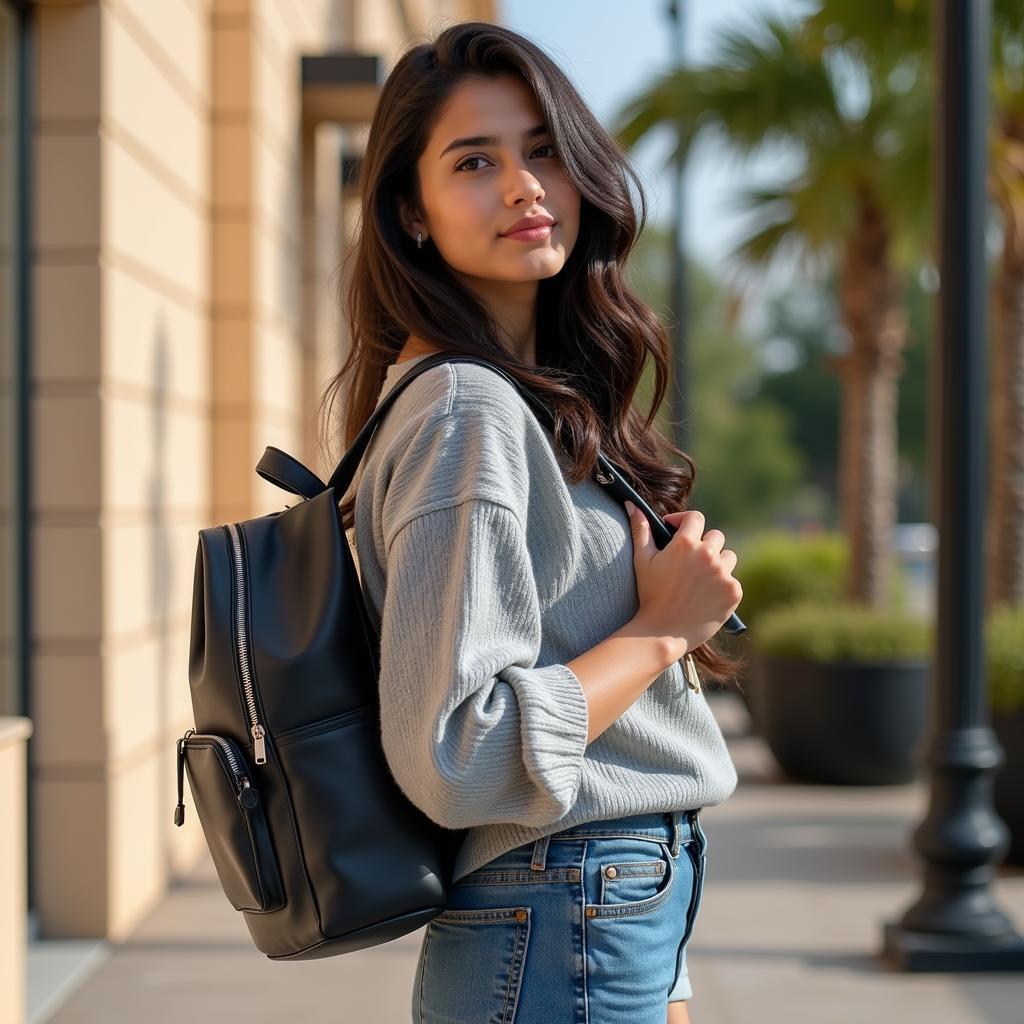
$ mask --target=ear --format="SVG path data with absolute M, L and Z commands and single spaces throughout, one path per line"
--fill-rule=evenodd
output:
M 402 227 L 411 239 L 415 240 L 417 232 L 422 232 L 425 239 L 427 235 L 427 227 L 411 204 L 403 197 L 399 197 L 398 201 L 399 207 L 399 219 Z

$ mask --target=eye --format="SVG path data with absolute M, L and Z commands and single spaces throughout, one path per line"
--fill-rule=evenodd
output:
M 458 171 L 463 170 L 469 162 L 483 159 L 482 157 L 476 156 L 471 157 L 467 158 L 455 167 L 455 170 Z M 479 169 L 474 167 L 475 168 L 467 168 L 473 170 Z
M 484 158 L 480 156 L 472 156 L 465 159 L 455 166 L 455 171 L 460 171 L 464 169 L 469 170 L 476 170 L 480 168 L 476 167 L 465 167 L 472 161 L 483 160 Z M 548 143 L 540 146 L 535 149 L 531 155 L 535 155 L 538 150 L 549 149 L 554 149 L 554 143 Z

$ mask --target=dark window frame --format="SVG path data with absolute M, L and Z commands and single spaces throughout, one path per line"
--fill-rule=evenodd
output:
M 15 314 L 12 326 L 12 404 L 11 421 L 14 449 L 11 453 L 13 577 L 11 581 L 14 617 L 12 661 L 15 680 L 15 707 L 4 709 L 4 713 L 30 716 L 29 653 L 30 628 L 28 618 L 29 604 L 30 499 L 29 460 L 30 386 L 30 246 L 31 174 L 29 164 L 31 153 L 30 127 L 31 41 L 31 12 L 28 0 L 0 0 L 13 10 L 18 24 L 16 50 L 14 124 L 12 135 L 14 150 L 12 186 L 14 193 L 12 284 Z
M 33 115 L 34 5 L 28 0 L 0 0 L 9 10 L 13 10 L 17 24 L 13 144 L 15 152 L 12 163 L 14 200 L 12 280 L 15 314 L 12 329 L 12 358 L 11 467 L 13 492 L 11 537 L 13 552 L 12 606 L 14 615 L 11 658 L 15 681 L 14 700 L 20 705 L 0 711 L 32 718 L 31 655 L 31 454 L 30 412 L 31 352 L 31 210 L 34 202 L 31 127 Z M 31 779 L 29 775 L 27 809 L 27 907 L 32 931 L 36 926 L 32 909 L 35 905 L 32 837 L 34 812 Z M 31 766 L 31 736 L 28 761 Z

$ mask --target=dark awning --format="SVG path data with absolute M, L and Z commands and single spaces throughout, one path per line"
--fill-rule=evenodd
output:
M 307 123 L 330 122 L 345 124 L 367 123 L 371 120 L 379 95 L 382 79 L 382 62 L 379 55 L 346 51 L 317 55 L 301 55 L 302 117 Z

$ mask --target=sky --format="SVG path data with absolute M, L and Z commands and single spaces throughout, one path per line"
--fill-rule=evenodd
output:
M 608 124 L 619 107 L 673 63 L 673 34 L 665 0 L 582 0 L 499 0 L 499 21 L 537 42 L 560 64 L 603 123 Z M 778 180 L 786 168 L 778 156 L 756 157 L 744 163 L 724 159 L 721 149 L 707 143 L 694 148 L 688 163 L 683 217 L 687 250 L 714 269 L 743 234 L 743 222 L 722 205 L 740 185 Z M 806 6 L 798 0 L 680 0 L 684 23 L 684 54 L 687 65 L 706 63 L 712 48 L 713 36 L 722 26 L 737 27 L 762 12 L 791 17 Z M 644 182 L 650 223 L 669 224 L 673 215 L 671 175 L 662 171 L 669 149 L 669 134 L 663 129 L 644 140 L 630 155 Z M 766 281 L 768 290 L 778 283 L 778 273 Z M 756 301 L 750 312 L 757 316 Z

